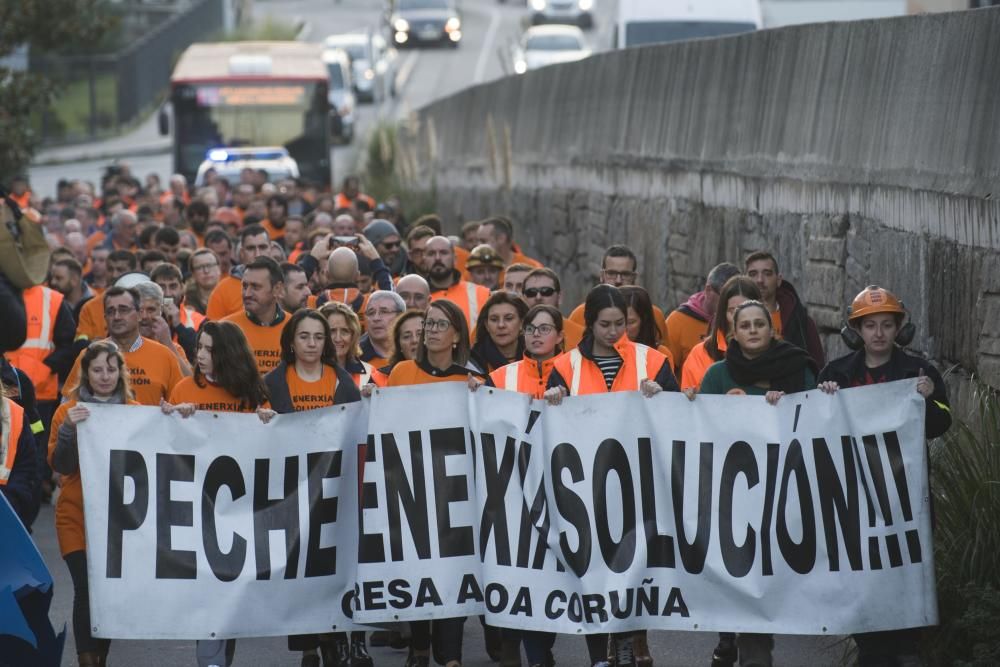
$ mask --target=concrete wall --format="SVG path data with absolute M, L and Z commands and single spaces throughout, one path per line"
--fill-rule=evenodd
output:
M 707 270 L 721 260 L 737 261 L 749 251 L 768 247 L 778 255 L 784 275 L 796 285 L 825 336 L 829 355 L 844 352 L 836 335 L 847 303 L 865 284 L 879 283 L 899 293 L 921 331 L 914 346 L 926 350 L 945 367 L 955 363 L 1000 387 L 1000 107 L 1000 8 L 958 13 L 786 28 L 731 38 L 614 52 L 473 88 L 422 109 L 402 131 L 400 170 L 416 187 L 436 190 L 440 212 L 454 225 L 492 213 L 508 213 L 516 222 L 520 243 L 563 275 L 569 302 L 578 303 L 595 280 L 603 248 L 613 243 L 627 243 L 639 253 L 641 280 L 662 307 L 674 307 L 702 284 Z

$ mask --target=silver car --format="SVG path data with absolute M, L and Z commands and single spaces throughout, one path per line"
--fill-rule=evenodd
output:
M 545 23 L 572 24 L 585 29 L 593 28 L 593 14 L 594 0 L 529 0 L 529 4 L 532 10 L 531 20 L 533 25 L 539 25 Z
M 361 102 L 370 102 L 381 101 L 395 96 L 396 61 L 397 57 L 395 50 L 388 46 L 382 36 L 368 31 L 331 35 L 324 40 L 324 44 L 327 49 L 340 49 L 346 52 L 351 61 L 354 89 L 357 100 Z
M 356 109 L 356 99 L 354 94 L 351 62 L 347 54 L 342 49 L 325 49 L 322 56 L 325 65 L 328 71 L 328 99 L 331 110 L 331 135 L 345 143 L 351 143 L 355 133 Z

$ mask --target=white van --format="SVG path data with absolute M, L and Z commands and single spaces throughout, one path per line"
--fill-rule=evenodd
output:
M 620 0 L 614 35 L 614 48 L 624 48 L 659 43 L 724 36 L 757 30 L 763 26 L 760 0 Z

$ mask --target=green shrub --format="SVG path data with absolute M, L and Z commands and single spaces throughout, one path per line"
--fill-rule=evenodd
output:
M 931 446 L 931 479 L 935 518 L 935 552 L 941 625 L 926 634 L 924 650 L 928 663 L 943 665 L 1000 665 L 1000 395 L 990 387 L 981 384 L 977 387 L 974 413 L 967 420 L 957 419 L 948 435 Z
M 379 201 L 383 201 L 392 195 L 398 196 L 402 202 L 407 219 L 413 220 L 424 214 L 436 212 L 436 195 L 433 182 L 429 190 L 414 189 L 402 174 L 399 146 L 399 126 L 388 122 L 381 122 L 373 130 L 367 146 L 365 166 L 364 184 L 365 190 Z

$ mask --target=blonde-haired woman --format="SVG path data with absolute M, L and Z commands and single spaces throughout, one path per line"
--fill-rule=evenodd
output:
M 136 405 L 130 388 L 128 371 L 122 352 L 114 342 L 105 340 L 92 343 L 81 356 L 80 382 L 68 401 L 58 407 L 51 422 L 48 459 L 53 470 L 64 476 L 55 511 L 56 528 L 61 553 L 70 572 L 74 587 L 73 620 L 74 634 L 80 667 L 105 666 L 111 640 L 94 638 L 91 633 L 83 503 L 83 486 L 80 476 L 77 425 L 87 420 L 91 414 L 86 404 L 125 404 Z

